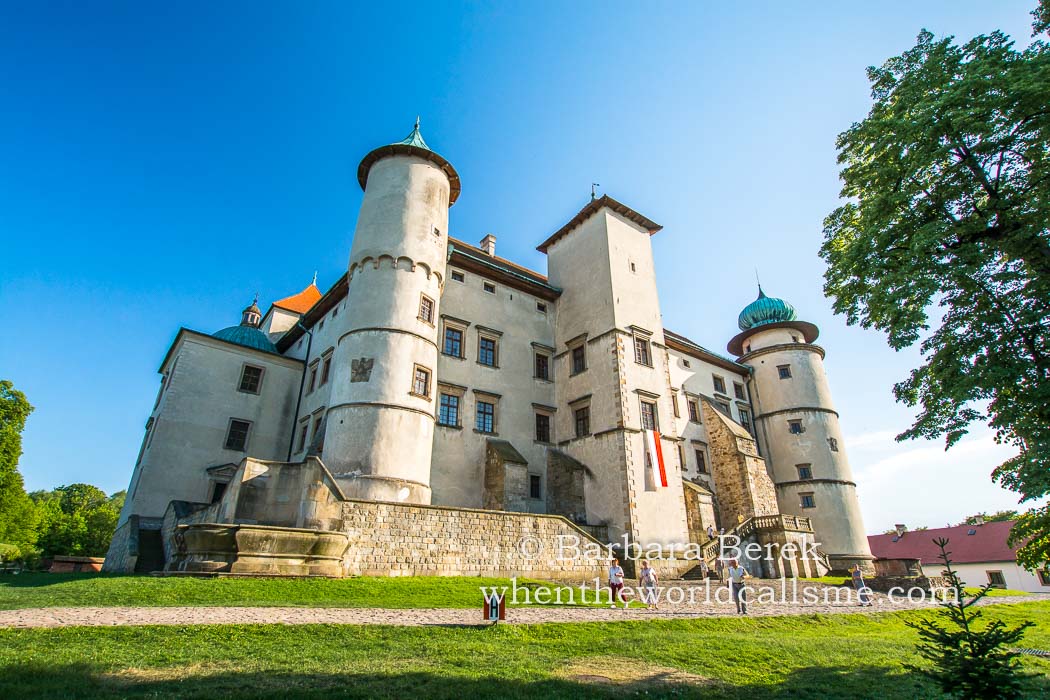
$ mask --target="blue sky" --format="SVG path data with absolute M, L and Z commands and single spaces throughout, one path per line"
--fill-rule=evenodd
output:
M 0 377 L 12 379 L 36 407 L 25 433 L 21 467 L 29 490 L 86 480 L 111 492 L 126 487 L 158 383 L 157 368 L 179 325 L 210 332 L 235 323 L 256 290 L 264 303 L 300 290 L 316 271 L 325 289 L 344 271 L 361 194 L 355 166 L 372 147 L 405 137 L 418 113 L 428 142 L 457 166 L 464 192 L 451 213 L 451 235 L 473 242 L 494 232 L 501 255 L 543 271 L 546 260 L 533 248 L 586 204 L 591 183 L 665 226 L 653 239 L 665 325 L 723 353 L 740 309 L 754 298 L 756 267 L 768 292 L 790 300 L 803 318 L 817 324 L 870 532 L 901 522 L 939 526 L 980 510 L 1012 507 L 1016 498 L 989 483 L 989 471 L 1011 453 L 981 428 L 948 454 L 936 443 L 893 444 L 892 436 L 909 425 L 911 412 L 893 402 L 891 387 L 917 362 L 916 352 L 893 353 L 879 333 L 847 327 L 822 295 L 821 224 L 839 200 L 834 137 L 868 112 L 870 100 L 864 69 L 910 47 L 921 28 L 963 39 L 998 28 L 1027 44 L 1033 2 L 955 2 L 807 3 L 555 3 L 391 5 L 339 3 L 6 3 L 0 6 L 0 301 L 5 332 L 0 346 Z

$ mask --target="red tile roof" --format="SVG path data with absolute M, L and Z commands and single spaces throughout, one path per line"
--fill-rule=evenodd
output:
M 274 306 L 300 314 L 304 314 L 320 299 L 322 295 L 316 284 L 311 283 L 308 287 L 296 294 L 273 302 Z
M 947 548 L 954 563 L 1002 562 L 1016 560 L 1016 551 L 1007 544 L 1007 538 L 1015 521 L 989 522 L 979 526 L 969 525 L 907 532 L 894 543 L 895 534 L 874 535 L 867 538 L 873 555 L 880 559 L 906 558 L 919 559 L 922 564 L 932 565 L 939 563 L 940 551 L 932 540 L 946 537 L 949 541 Z M 969 530 L 974 530 L 976 534 L 968 535 Z

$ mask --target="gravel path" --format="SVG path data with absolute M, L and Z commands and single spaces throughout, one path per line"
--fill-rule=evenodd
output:
M 232 624 L 328 624 L 426 626 L 462 626 L 483 624 L 480 605 L 478 609 L 402 609 L 278 607 L 97 607 L 41 608 L 0 611 L 0 628 L 32 628 L 47 627 Z M 736 616 L 734 604 L 715 600 L 706 603 L 703 587 L 683 583 L 683 590 L 696 589 L 695 602 L 676 605 L 664 602 L 659 611 L 631 608 L 548 606 L 508 607 L 507 622 L 513 624 L 600 622 L 648 619 L 679 619 Z M 749 607 L 750 614 L 756 616 L 828 613 L 886 612 L 931 607 L 935 604 L 890 600 L 886 595 L 876 594 L 874 606 L 863 608 L 852 602 L 754 602 Z M 986 598 L 981 604 L 1017 603 L 1046 600 L 1047 596 L 1029 596 Z

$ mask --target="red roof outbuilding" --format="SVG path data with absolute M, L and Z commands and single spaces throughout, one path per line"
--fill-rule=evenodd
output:
M 1016 561 L 1016 551 L 1007 544 L 1008 535 L 1015 521 L 986 522 L 982 525 L 967 525 L 918 531 L 909 531 L 899 538 L 895 533 L 869 536 L 868 541 L 872 554 L 878 559 L 917 559 L 924 565 L 940 564 L 940 550 L 932 540 L 943 538 L 949 539 L 947 550 L 953 563 L 971 563 Z

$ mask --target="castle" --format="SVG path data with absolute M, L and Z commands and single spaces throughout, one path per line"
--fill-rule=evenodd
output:
M 443 526 L 466 513 L 520 514 L 513 527 L 529 528 L 527 517 L 558 516 L 602 541 L 672 544 L 706 540 L 709 525 L 729 531 L 796 533 L 820 543 L 826 569 L 871 564 L 869 550 L 837 413 L 833 407 L 815 325 L 799 320 L 790 304 L 762 293 L 738 315 L 741 333 L 728 342 L 731 360 L 663 327 L 650 239 L 662 226 L 608 196 L 596 197 L 537 247 L 547 256 L 547 276 L 496 256 L 496 238 L 488 234 L 476 247 L 450 237 L 449 210 L 460 194 L 460 178 L 451 163 L 426 145 L 417 124 L 407 139 L 368 152 L 357 171 L 364 194 L 345 274 L 324 294 L 314 285 L 271 304 L 265 313 L 254 302 L 242 312 L 241 324 L 210 334 L 181 328 L 160 367 L 161 383 L 107 562 L 108 571 L 172 568 L 173 528 L 206 521 L 350 531 L 347 506 L 330 518 L 315 515 L 333 503 L 388 504 L 428 514 Z M 290 498 L 293 506 L 287 519 L 276 515 Z M 411 518 L 401 534 L 427 525 Z M 266 473 L 253 492 L 242 484 Z

